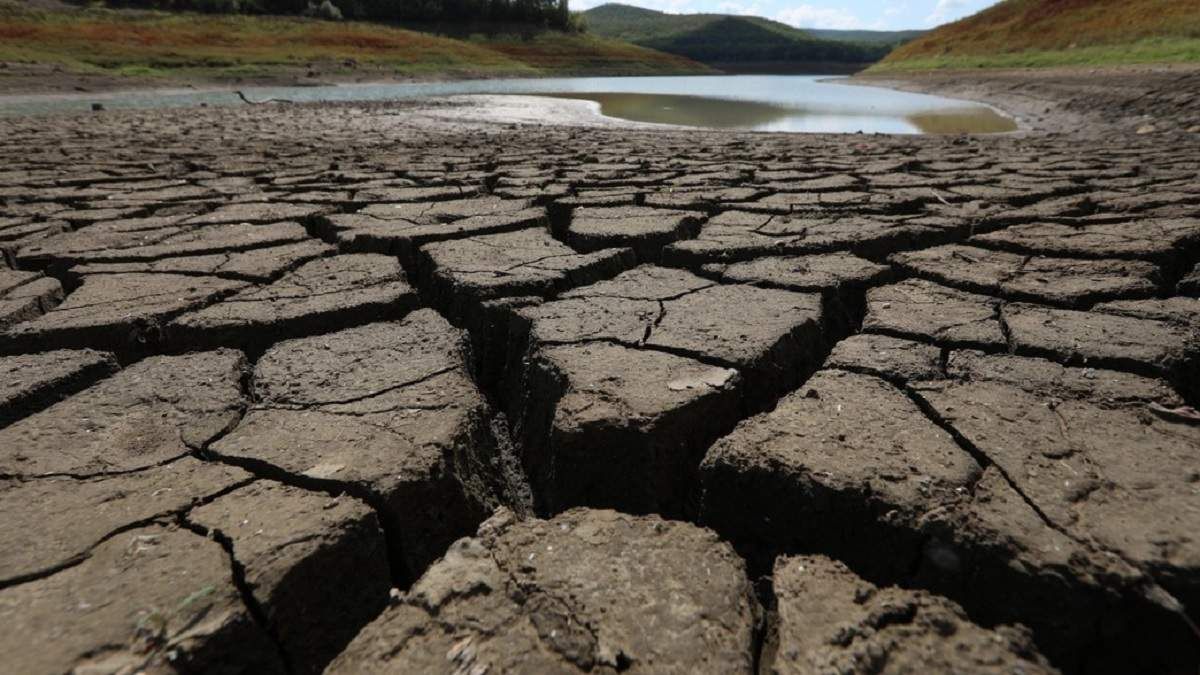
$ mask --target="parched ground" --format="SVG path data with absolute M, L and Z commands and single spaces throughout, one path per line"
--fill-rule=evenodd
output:
M 275 105 L 0 119 L 0 651 L 6 672 L 451 673 L 1195 672 L 1200 655 L 1200 287 L 1200 135 L 1187 132 L 1200 92 L 1155 133 L 1119 128 L 983 137 L 822 136 L 478 124 L 435 119 L 437 111 L 399 104 Z

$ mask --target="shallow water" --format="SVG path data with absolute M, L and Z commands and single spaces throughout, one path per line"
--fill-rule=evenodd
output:
M 736 75 L 726 76 L 504 79 L 427 83 L 363 84 L 310 87 L 263 87 L 243 89 L 251 100 L 284 99 L 298 102 L 321 101 L 379 101 L 462 94 L 542 94 L 595 101 L 604 115 L 637 121 L 732 129 L 803 132 L 959 133 L 989 133 L 1016 130 L 1015 122 L 984 105 L 934 96 L 829 82 L 825 76 L 774 75 Z M 0 114 L 38 114 L 88 110 L 94 101 L 108 108 L 151 108 L 208 105 L 245 105 L 231 91 L 154 91 L 0 97 Z

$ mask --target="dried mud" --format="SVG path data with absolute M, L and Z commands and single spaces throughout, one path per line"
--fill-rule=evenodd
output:
M 1195 672 L 1200 657 L 1200 272 L 1200 134 L 1200 84 L 1182 75 L 1174 84 L 1193 97 L 1150 133 L 1130 131 L 1117 103 L 1102 99 L 1086 133 L 1036 131 L 988 137 L 781 135 L 477 123 L 453 104 L 280 105 L 0 119 L 0 532 L 0 647 L 12 672 L 450 672 Z M 1037 91 L 1083 116 L 1077 88 L 1041 78 Z M 1120 85 L 1158 101 L 1160 76 Z

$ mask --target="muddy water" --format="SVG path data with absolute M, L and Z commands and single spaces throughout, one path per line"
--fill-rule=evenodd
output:
M 551 95 L 563 98 L 588 100 L 599 103 L 602 115 L 641 122 L 728 129 L 797 132 L 859 132 L 946 134 L 975 133 L 997 133 L 1017 130 L 1017 126 L 1013 120 L 985 106 L 965 105 L 928 110 L 910 114 L 879 114 L 868 111 L 827 111 L 765 102 L 665 94 L 612 93 L 571 93 Z
M 251 100 L 282 99 L 296 102 L 405 100 L 463 94 L 538 94 L 584 99 L 598 103 L 602 114 L 622 119 L 713 128 L 800 132 L 987 133 L 1015 130 L 1015 123 L 987 106 L 940 97 L 874 87 L 848 86 L 821 76 L 773 75 L 503 79 L 426 83 L 388 83 L 293 87 L 264 87 L 243 89 Z M 93 103 L 101 103 L 107 108 L 152 108 L 198 106 L 246 105 L 230 90 L 174 90 L 28 96 L 0 96 L 0 114 L 40 114 L 89 110 Z

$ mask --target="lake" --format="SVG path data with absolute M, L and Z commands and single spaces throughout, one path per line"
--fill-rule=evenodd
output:
M 830 76 L 792 75 L 730 75 L 720 76 L 650 77 L 593 77 L 473 80 L 446 82 L 357 84 L 307 87 L 259 87 L 242 89 L 251 100 L 284 99 L 298 102 L 323 101 L 377 101 L 466 94 L 532 94 L 589 100 L 599 105 L 602 115 L 634 121 L 727 129 L 794 132 L 935 133 L 992 133 L 1016 130 L 1016 122 L 983 104 L 867 86 L 853 86 L 831 81 Z M 0 114 L 39 114 L 88 110 L 93 102 L 103 103 L 106 108 L 151 108 L 205 105 L 244 105 L 233 92 L 213 90 L 170 90 L 0 97 Z

